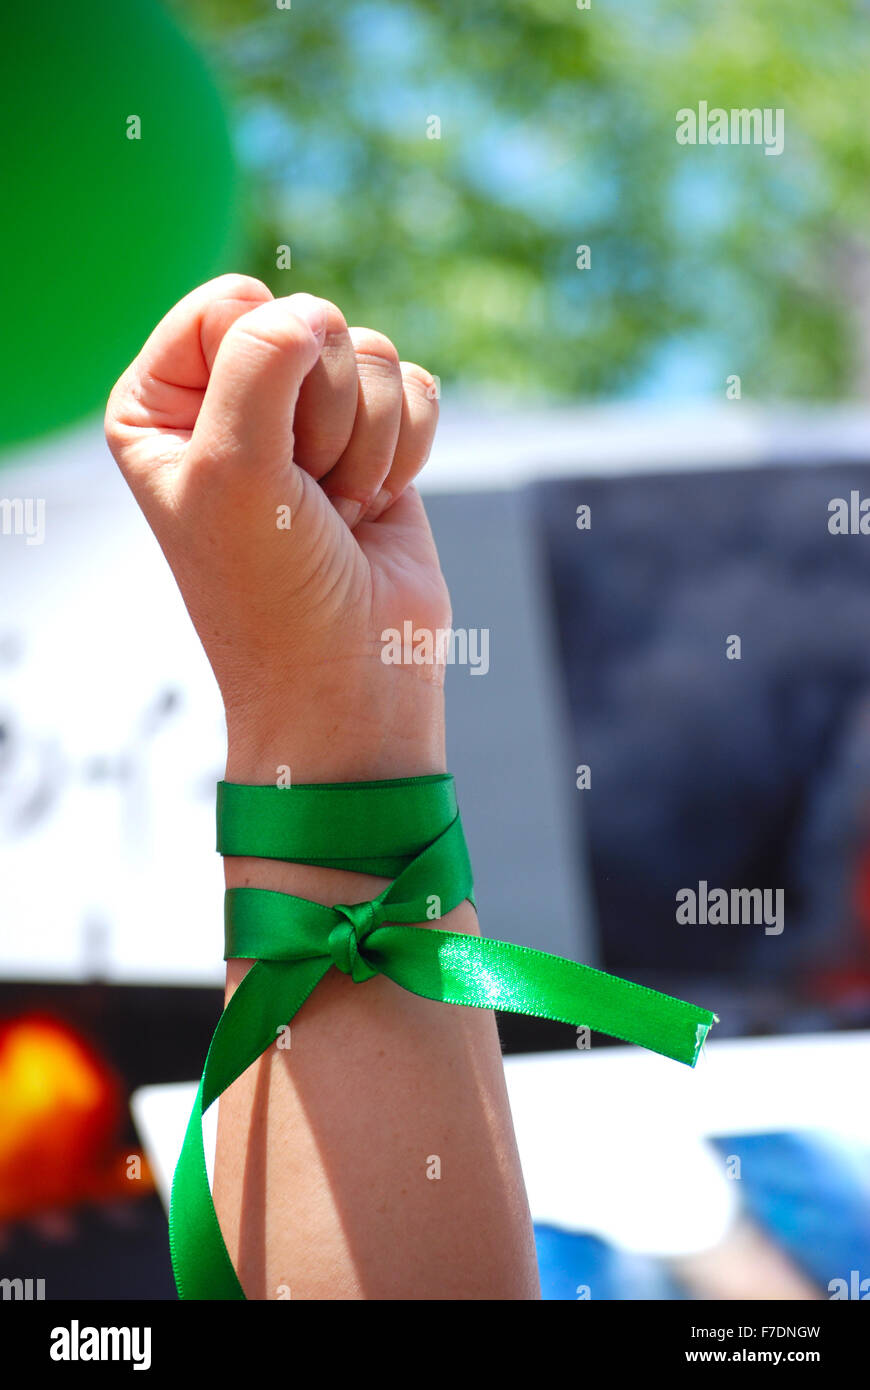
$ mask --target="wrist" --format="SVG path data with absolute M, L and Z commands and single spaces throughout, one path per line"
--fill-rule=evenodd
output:
M 227 708 L 228 746 L 226 780 L 243 784 L 292 786 L 307 783 L 361 782 L 445 773 L 443 692 L 427 686 L 399 713 L 394 706 L 390 724 L 379 718 L 366 718 L 364 703 L 351 718 L 340 719 L 334 703 L 315 720 L 309 709 L 304 722 L 276 727 L 262 710 Z M 360 873 L 288 861 L 227 856 L 224 861 L 226 887 L 252 887 L 289 894 L 328 905 L 368 900 L 389 884 L 389 880 Z M 477 919 L 467 903 L 456 910 L 458 931 L 475 931 Z M 236 961 L 231 972 L 230 987 L 238 982 L 248 965 Z
M 284 711 L 263 710 L 259 705 L 226 708 L 228 746 L 225 780 L 247 784 L 289 786 L 293 784 L 368 781 L 446 772 L 443 689 L 415 681 L 388 700 L 350 691 L 342 701 L 320 702 L 308 695 L 303 713 L 294 713 L 301 704 L 288 700 Z

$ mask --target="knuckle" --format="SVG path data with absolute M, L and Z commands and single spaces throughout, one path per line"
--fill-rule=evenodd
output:
M 326 310 L 326 333 L 327 337 L 343 336 L 347 331 L 347 325 L 345 317 L 341 310 L 331 301 L 323 300 Z
M 400 365 L 405 386 L 411 390 L 415 395 L 425 400 L 433 411 L 438 411 L 438 405 L 436 381 L 432 374 L 418 364 L 404 361 Z
M 350 332 L 357 358 L 376 366 L 386 366 L 391 372 L 399 370 L 399 355 L 392 341 L 378 331 L 366 328 L 351 328 Z
M 263 282 L 254 277 L 239 273 L 229 272 L 213 279 L 208 286 L 216 299 L 234 299 L 264 302 L 272 299 L 272 293 Z
M 239 345 L 255 344 L 258 351 L 265 350 L 271 354 L 282 355 L 294 353 L 311 342 L 311 333 L 296 316 L 275 310 L 276 301 L 272 301 L 242 315 L 229 329 L 226 336 Z

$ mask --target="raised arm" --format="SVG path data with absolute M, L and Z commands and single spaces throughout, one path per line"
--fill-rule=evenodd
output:
M 449 599 L 414 478 L 427 458 L 438 413 L 432 376 L 400 360 L 389 340 L 367 329 L 349 329 L 336 306 L 303 294 L 276 301 L 257 280 L 228 275 L 195 290 L 165 317 L 112 393 L 107 413 L 108 441 L 171 566 L 224 697 L 228 736 L 227 781 L 264 785 L 366 781 L 445 772 L 443 678 L 437 634 L 450 628 Z M 252 1298 L 525 1299 L 539 1296 L 532 1231 L 506 1095 L 494 1015 L 421 999 L 379 975 L 360 984 L 332 969 L 282 1035 L 221 1098 L 214 1196 L 224 1238 L 246 1294 Z M 234 857 L 226 860 L 227 885 L 277 890 L 328 905 L 368 900 L 389 880 L 310 865 Z M 384 662 L 384 634 L 406 624 L 431 634 L 434 660 L 408 664 Z M 475 911 L 467 900 L 442 919 L 418 924 L 476 934 Z M 251 962 L 228 961 L 228 999 Z

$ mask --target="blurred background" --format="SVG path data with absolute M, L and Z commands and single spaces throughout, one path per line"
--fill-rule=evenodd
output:
M 423 484 L 460 628 L 487 634 L 488 664 L 449 670 L 449 732 L 485 932 L 584 960 L 712 1008 L 721 1017 L 695 1073 L 575 1029 L 504 1016 L 499 1022 L 548 1299 L 870 1298 L 870 535 L 861 529 L 870 445 L 870 27 L 864 2 L 661 0 L 500 0 L 340 4 L 335 0 L 140 0 L 134 5 L 46 3 L 2 18 L 0 103 L 5 139 L 0 428 L 0 1277 L 45 1279 L 46 1297 L 173 1297 L 163 1204 L 182 1124 L 221 1003 L 221 871 L 212 849 L 214 784 L 222 772 L 223 722 L 211 676 L 163 560 L 104 447 L 100 416 L 109 389 L 164 311 L 196 284 L 229 268 L 260 276 L 277 295 L 306 289 L 337 301 L 350 322 L 376 325 L 438 378 L 443 424 Z M 783 111 L 784 146 L 677 143 L 677 112 L 700 105 Z M 781 894 L 781 924 L 679 922 L 676 895 L 701 886 Z

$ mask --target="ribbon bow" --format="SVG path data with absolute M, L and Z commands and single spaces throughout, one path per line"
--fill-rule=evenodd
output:
M 443 1002 L 526 1014 L 592 1028 L 693 1066 L 715 1017 L 711 1012 L 575 962 L 514 944 L 414 924 L 440 919 L 466 898 L 474 903 L 472 875 L 451 777 L 443 775 L 366 783 L 299 786 L 287 789 L 218 784 L 218 849 L 222 854 L 290 860 L 390 877 L 392 883 L 371 901 L 328 907 L 286 894 L 251 888 L 229 889 L 225 902 L 225 957 L 255 960 L 220 1017 L 209 1051 L 174 1177 L 169 1218 L 170 1249 L 179 1296 L 183 1299 L 245 1299 L 223 1239 L 210 1194 L 202 1137 L 202 1113 L 263 1053 L 333 965 L 359 984 L 379 973 L 416 995 Z
M 336 905 L 334 911 L 342 915 L 345 920 L 336 924 L 329 935 L 327 945 L 333 964 L 343 973 L 350 976 L 354 982 L 360 983 L 374 976 L 378 972 L 362 957 L 360 949 L 369 934 L 383 920 L 383 907 L 373 900 L 351 905 Z

